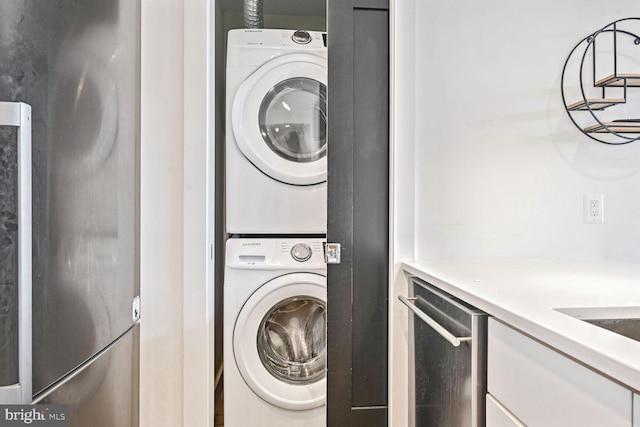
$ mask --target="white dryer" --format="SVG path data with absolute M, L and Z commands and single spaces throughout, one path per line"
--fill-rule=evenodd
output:
M 259 426 L 264 427 L 318 427 L 326 425 L 325 405 L 326 389 L 326 268 L 323 257 L 322 240 L 298 239 L 256 239 L 232 238 L 227 241 L 224 293 L 224 416 L 225 426 L 232 427 Z
M 326 34 L 319 32 L 265 29 L 242 29 L 228 31 L 226 81 L 226 231 L 231 234 L 326 234 L 327 110 L 327 59 Z

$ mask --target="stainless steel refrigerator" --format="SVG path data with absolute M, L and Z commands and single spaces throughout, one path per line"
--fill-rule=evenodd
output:
M 26 403 L 69 404 L 71 426 L 118 427 L 138 426 L 139 216 L 139 140 L 140 0 L 1 0 L 0 11 L 0 119 L 19 102 L 30 105 L 31 151 L 30 155 L 31 219 L 27 219 L 25 168 L 24 128 L 9 122 L 0 127 L 0 387 L 0 403 Z M 31 304 L 21 308 L 29 293 L 19 294 L 31 274 Z M 24 238 L 31 224 L 31 248 Z M 20 336 L 27 332 L 32 336 L 29 342 Z

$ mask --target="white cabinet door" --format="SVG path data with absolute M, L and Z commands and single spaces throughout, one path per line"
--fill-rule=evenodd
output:
M 522 422 L 531 427 L 539 426 L 550 427 L 554 426 L 611 427 L 620 426 L 629 427 L 631 423 L 631 391 L 626 389 L 544 345 L 493 319 L 489 319 L 488 348 L 488 392 L 492 395 Z
M 634 393 L 633 398 L 633 427 L 640 427 L 640 395 Z
M 487 393 L 486 398 L 486 427 L 527 427 L 523 424 L 491 395 Z

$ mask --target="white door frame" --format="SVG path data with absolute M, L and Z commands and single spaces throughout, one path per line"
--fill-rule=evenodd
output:
M 214 222 L 215 203 L 214 190 L 215 181 L 214 168 L 214 131 L 213 108 L 215 97 L 212 70 L 214 70 L 215 0 L 184 0 L 184 132 L 183 259 L 183 426 L 214 426 L 214 400 L 215 378 L 214 349 L 214 273 L 213 244 L 215 235 Z

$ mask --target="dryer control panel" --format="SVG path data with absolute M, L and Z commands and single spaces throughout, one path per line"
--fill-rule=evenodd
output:
M 227 44 L 227 67 L 254 65 L 260 65 L 265 62 L 265 51 L 272 58 L 282 55 L 294 53 L 308 53 L 326 58 L 327 52 L 326 33 L 316 31 L 273 29 L 236 29 L 228 31 Z
M 303 267 L 307 269 L 323 269 L 327 267 L 324 261 L 323 248 L 324 239 L 312 239 L 284 238 L 266 239 L 232 238 L 227 240 L 226 251 L 226 264 L 229 268 L 242 269 L 259 269 L 263 270 L 286 269 L 295 269 Z

